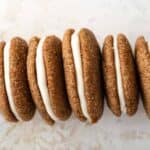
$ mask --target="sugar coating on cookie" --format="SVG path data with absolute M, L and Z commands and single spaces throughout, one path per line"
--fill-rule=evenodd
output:
M 114 37 L 113 41 L 114 40 L 113 44 L 114 42 L 113 46 L 114 44 L 114 51 L 115 65 L 116 71 L 117 85 L 118 93 L 120 104 L 121 112 L 124 114 L 126 114 L 127 110 L 126 109 L 125 99 L 123 89 L 122 80 L 120 66 L 119 52 L 117 44 L 117 37 Z
M 83 77 L 82 68 L 82 64 L 80 50 L 80 42 L 79 38 L 78 31 L 76 31 L 72 34 L 71 39 L 71 44 L 73 56 L 74 62 L 76 73 L 77 85 L 77 89 L 80 101 L 82 111 L 84 115 L 88 120 L 90 123 L 92 119 L 91 118 L 89 114 L 87 109 L 87 105 L 86 98 L 84 92 L 84 84 Z
M 8 42 L 7 42 L 4 48 L 4 57 L 3 55 L 4 59 L 4 73 L 5 85 L 8 98 L 8 103 L 9 101 L 10 108 L 12 112 L 15 116 L 18 121 L 23 121 L 21 117 L 19 115 L 16 109 L 16 107 L 14 103 L 13 97 L 11 89 L 10 74 L 10 63 L 9 65 L 10 61 L 10 51 L 11 41 L 10 41 Z
M 40 41 L 37 48 L 36 57 L 36 65 L 37 81 L 38 85 L 41 95 L 43 102 L 45 106 L 47 112 L 54 121 L 58 121 L 59 120 L 56 115 L 55 115 L 53 111 L 50 103 L 50 99 L 48 89 L 47 82 L 46 73 L 43 56 L 43 49 L 42 49 L 44 42 L 46 38 L 47 37 L 43 37 Z

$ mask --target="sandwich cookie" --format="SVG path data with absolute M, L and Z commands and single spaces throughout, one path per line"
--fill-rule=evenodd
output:
M 59 39 L 55 36 L 46 36 L 39 40 L 39 38 L 35 37 L 32 38 L 29 43 L 29 51 L 27 61 L 27 71 L 29 83 L 33 99 L 41 115 L 48 124 L 52 125 L 55 121 L 64 120 L 68 119 L 71 113 L 71 111 L 67 96 L 65 85 L 65 84 L 62 59 L 62 48 L 60 39 Z
M 135 52 L 136 64 L 138 72 L 140 84 L 140 87 L 142 99 L 144 106 L 146 112 L 148 117 L 150 118 L 150 43 L 146 41 L 144 37 L 142 36 L 141 36 L 137 38 L 135 46 Z
M 102 55 L 103 61 L 103 68 L 104 84 L 107 102 L 110 109 L 116 116 L 121 116 L 121 114 L 127 114 L 131 116 L 137 111 L 138 103 L 138 93 L 137 80 L 135 66 L 134 60 L 131 47 L 127 38 L 123 34 L 119 34 L 118 36 L 114 38 L 110 35 L 105 38 L 104 42 Z
M 101 116 L 103 111 L 103 100 L 102 83 L 101 66 L 100 49 L 95 37 L 93 33 L 89 30 L 85 28 L 84 28 L 79 31 L 75 31 L 72 29 L 68 29 L 65 33 L 63 39 L 63 56 L 65 75 L 67 90 L 71 106 L 74 113 L 81 121 L 87 120 L 92 123 L 96 122 Z
M 26 63 L 28 48 L 27 43 L 22 39 L 18 37 L 15 37 L 5 44 L 4 42 L 0 42 L 0 110 L 4 116 L 6 120 L 14 122 L 19 121 L 26 121 L 30 120 L 33 116 L 35 112 L 35 106 L 33 102 L 28 84 L 26 68 Z

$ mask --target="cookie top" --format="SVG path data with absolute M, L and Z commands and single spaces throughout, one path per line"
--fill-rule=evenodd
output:
M 149 103 L 150 95 L 150 47 L 149 42 L 147 42 L 143 36 L 141 36 L 137 38 L 135 45 L 135 57 L 138 73 L 140 84 L 140 88 L 143 101 L 144 107 L 146 111 L 148 117 L 150 118 L 150 101 Z
M 133 115 L 137 111 L 139 98 L 138 97 L 138 87 L 137 82 L 136 69 L 134 59 L 132 52 L 132 50 L 128 40 L 125 35 L 121 34 L 119 34 L 118 37 L 118 46 L 120 57 L 121 74 L 122 78 L 123 86 L 125 101 L 127 109 L 127 113 L 129 116 Z
M 105 40 L 103 46 L 102 56 L 103 60 L 103 73 L 105 84 L 104 84 L 107 102 L 108 102 L 108 105 L 113 113 L 117 116 L 120 116 L 121 114 L 121 110 L 119 97 L 118 92 L 117 78 L 116 71 L 114 51 L 114 43 L 113 36 L 109 35 L 105 38 Z
M 90 30 L 83 28 L 78 32 L 71 29 L 67 30 L 65 34 L 64 33 L 63 46 L 63 54 L 64 66 L 66 81 L 68 92 L 70 102 L 76 116 L 81 120 L 85 120 L 85 118 L 90 122 L 95 122 L 99 119 L 102 114 L 103 108 L 103 98 L 101 88 L 102 90 L 101 83 L 102 83 L 101 78 L 100 57 L 100 49 L 94 35 Z
M 120 113 L 126 114 L 126 112 L 129 116 L 134 114 L 136 112 L 138 103 L 138 90 L 136 72 L 133 55 L 132 52 L 130 45 L 126 37 L 122 34 L 118 34 L 117 38 L 114 38 L 111 36 L 106 37 L 104 44 L 103 51 L 103 64 L 105 83 L 105 87 L 107 96 L 108 104 L 112 111 L 115 115 L 119 116 L 122 114 Z
M 38 94 L 35 92 L 32 92 L 33 97 L 37 98 L 35 97 L 38 95 L 39 99 L 35 100 L 38 107 L 41 113 L 46 112 L 48 112 L 42 115 L 51 125 L 52 121 L 65 120 L 70 116 L 71 112 L 67 97 L 67 93 L 66 93 L 64 77 L 62 61 L 61 52 L 61 41 L 55 36 L 47 36 L 42 38 L 39 42 L 34 54 L 34 63 L 36 63 L 31 65 L 35 66 L 35 67 L 36 73 L 35 71 L 34 76 L 31 77 L 31 73 L 29 69 L 28 72 L 28 78 L 34 78 L 36 85 L 37 90 L 38 88 Z M 31 79 L 30 83 L 30 87 L 32 91 L 34 90 L 33 84 Z M 43 109 L 42 110 L 38 104 L 42 103 L 42 107 Z M 51 117 L 47 120 L 46 118 L 47 114 Z M 30 67 L 30 59 L 28 62 L 28 66 Z M 35 80 L 36 76 L 37 80 Z

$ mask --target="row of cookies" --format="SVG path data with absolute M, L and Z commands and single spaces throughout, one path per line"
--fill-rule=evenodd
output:
M 135 57 L 134 55 L 129 42 L 126 36 L 122 34 L 118 34 L 116 38 L 111 35 L 106 37 L 103 44 L 102 53 L 95 36 L 89 29 L 84 28 L 76 32 L 75 30 L 69 29 L 65 32 L 62 42 L 59 38 L 53 35 L 51 36 L 46 36 L 40 39 L 37 37 L 33 37 L 28 44 L 21 37 L 15 37 L 7 42 L 0 42 L 0 110 L 6 120 L 13 122 L 31 120 L 35 113 L 36 108 L 38 110 L 44 120 L 51 125 L 55 122 L 67 120 L 73 112 L 78 119 L 82 121 L 87 121 L 92 123 L 97 122 L 102 115 L 104 106 L 104 96 L 110 109 L 117 117 L 124 113 L 130 116 L 135 114 L 137 110 L 139 101 L 139 90 L 141 92 L 143 104 L 149 118 L 150 116 L 150 56 L 149 47 L 143 36 L 138 38 L 135 45 Z

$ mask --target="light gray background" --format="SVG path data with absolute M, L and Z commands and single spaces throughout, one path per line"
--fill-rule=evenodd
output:
M 21 36 L 28 41 L 33 35 L 37 35 L 40 37 L 50 34 L 55 34 L 61 38 L 62 38 L 64 31 L 68 28 L 72 27 L 76 29 L 83 27 L 87 27 L 93 30 L 101 46 L 103 42 L 103 38 L 108 34 L 115 34 L 119 32 L 123 32 L 127 35 L 132 46 L 134 49 L 134 43 L 138 35 L 145 35 L 146 39 L 150 40 L 150 0 L 81 0 L 35 0 L 0 0 L 0 40 L 8 40 L 14 36 Z M 126 116 L 122 116 L 120 119 L 113 116 L 105 105 L 105 110 L 102 118 L 96 125 L 90 125 L 86 123 L 80 123 L 73 115 L 69 120 L 64 123 L 59 123 L 51 127 L 45 124 L 37 112 L 32 121 L 26 123 L 12 124 L 6 123 L 0 115 L 0 149 L 39 149 L 43 149 L 86 150 L 123 150 L 136 148 L 136 150 L 139 150 L 143 148 L 148 150 L 150 146 L 150 120 L 147 119 L 141 102 L 137 113 L 134 117 L 130 118 Z

